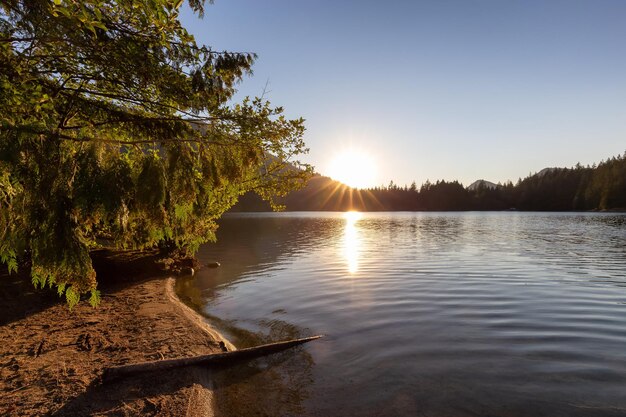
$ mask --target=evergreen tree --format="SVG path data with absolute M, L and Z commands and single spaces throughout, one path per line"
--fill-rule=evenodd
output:
M 268 200 L 297 186 L 310 169 L 293 158 L 307 151 L 303 142 L 303 119 L 287 120 L 279 109 L 258 98 L 230 104 L 237 83 L 250 71 L 256 55 L 249 53 L 232 53 L 197 44 L 178 19 L 182 0 L 3 0 L 0 7 L 0 259 L 14 272 L 19 254 L 30 252 L 33 284 L 55 286 L 73 306 L 82 294 L 90 292 L 93 305 L 98 301 L 96 278 L 88 251 L 101 246 L 142 249 L 163 245 L 193 251 L 201 244 L 214 238 L 215 220 L 245 192 L 252 189 Z M 204 0 L 189 0 L 190 6 L 201 18 L 204 12 Z

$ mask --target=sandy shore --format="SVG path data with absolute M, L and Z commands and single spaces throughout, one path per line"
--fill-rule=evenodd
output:
M 49 292 L 33 290 L 29 282 L 10 276 L 2 276 L 0 288 L 0 404 L 0 415 L 17 416 L 47 415 L 54 416 L 132 416 L 136 415 L 159 416 L 214 416 L 213 398 L 210 374 L 206 370 L 190 368 L 168 372 L 164 375 L 154 374 L 130 378 L 114 383 L 102 384 L 99 379 L 105 367 L 149 360 L 205 354 L 220 351 L 221 335 L 175 296 L 173 278 L 139 278 L 132 282 L 121 280 L 102 286 L 102 305 L 95 309 L 83 302 L 70 312 L 65 304 Z

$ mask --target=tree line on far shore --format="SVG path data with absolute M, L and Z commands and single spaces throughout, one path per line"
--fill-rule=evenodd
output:
M 455 211 L 484 210 L 561 211 L 626 210 L 626 153 L 592 166 L 583 166 L 579 164 L 571 168 L 549 168 L 519 180 L 515 185 L 511 182 L 494 186 L 484 181 L 471 189 L 465 187 L 457 181 L 427 181 L 419 187 L 414 183 L 409 186 L 398 186 L 392 182 L 387 186 L 361 190 L 352 189 L 327 177 L 314 176 L 303 189 L 293 192 L 281 201 L 289 211 L 344 211 L 348 210 L 371 211 Z M 241 197 L 239 204 L 232 211 L 269 211 L 269 206 L 251 193 Z

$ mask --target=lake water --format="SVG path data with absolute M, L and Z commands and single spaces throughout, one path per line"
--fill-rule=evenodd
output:
M 195 276 L 179 280 L 178 291 L 186 301 L 209 317 L 239 347 L 292 337 L 323 334 L 327 337 L 298 349 L 221 372 L 217 377 L 218 409 L 233 415 L 391 416 L 626 416 L 626 214 L 582 213 L 490 213 L 296 213 L 231 215 L 222 220 L 217 243 L 204 246 L 197 256 L 203 261 L 221 261 L 221 268 L 200 270 Z

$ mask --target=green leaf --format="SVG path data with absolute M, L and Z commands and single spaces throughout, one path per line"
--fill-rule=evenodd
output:
M 74 308 L 73 307 L 77 305 L 80 300 L 80 294 L 75 291 L 72 287 L 68 287 L 65 292 L 66 298 L 67 303 L 70 310 Z
M 18 264 L 16 259 L 14 258 L 12 258 L 8 260 L 7 265 L 8 269 L 8 273 L 10 274 L 13 272 L 15 272 L 16 273 L 18 269 Z
M 100 304 L 101 297 L 99 296 L 101 295 L 99 290 L 94 289 L 90 291 L 90 295 L 89 302 L 91 306 L 95 308 L 96 307 Z
M 61 283 L 57 285 L 57 292 L 59 296 L 62 296 L 64 293 L 66 288 L 66 284 L 65 283 Z
M 292 157 L 302 153 L 303 121 L 291 123 L 259 99 L 231 105 L 237 84 L 251 69 L 253 57 L 236 53 L 212 53 L 210 47 L 198 44 L 177 18 L 183 0 L 93 0 L 71 1 L 54 0 L 34 13 L 16 13 L 0 19 L 24 38 L 38 38 L 17 47 L 9 42 L 0 43 L 0 124 L 0 259 L 12 274 L 18 267 L 15 253 L 31 253 L 31 281 L 37 287 L 52 286 L 73 308 L 83 294 L 90 293 L 90 304 L 98 303 L 97 279 L 88 253 L 103 246 L 113 249 L 152 249 L 165 240 L 174 241 L 179 248 L 195 250 L 214 235 L 217 219 L 236 202 L 239 195 L 251 189 L 263 189 L 267 195 L 280 194 L 293 187 L 293 182 L 283 176 L 280 165 L 273 173 L 259 169 L 263 155 L 271 154 L 283 163 L 283 154 Z M 33 10 L 32 0 L 13 0 L 11 10 Z M 203 12 L 201 2 L 193 2 L 192 9 Z M 198 119 L 192 125 L 185 119 L 191 114 Z

